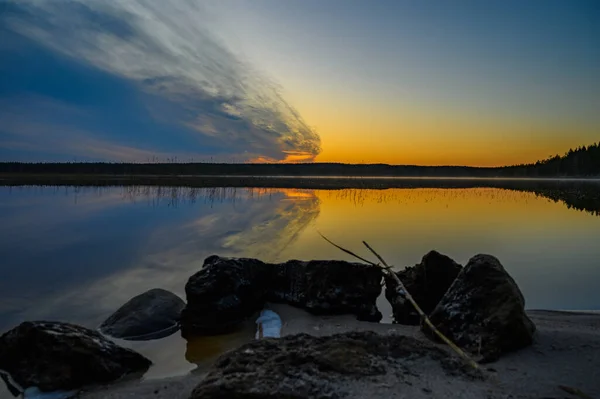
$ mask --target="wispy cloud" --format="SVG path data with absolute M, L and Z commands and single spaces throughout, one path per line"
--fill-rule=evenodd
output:
M 320 152 L 320 140 L 318 134 L 306 124 L 300 115 L 282 96 L 278 86 L 228 49 L 208 28 L 208 17 L 197 1 L 129 1 L 111 2 L 100 0 L 41 1 L 23 0 L 13 4 L 5 14 L 4 23 L 9 29 L 55 52 L 133 83 L 142 94 L 140 98 L 156 123 L 174 124 L 198 136 L 198 151 L 202 151 L 202 144 L 207 143 L 223 152 L 236 155 L 243 159 L 285 160 L 292 153 L 294 160 L 311 160 Z M 120 156 L 120 149 L 111 149 L 107 156 Z

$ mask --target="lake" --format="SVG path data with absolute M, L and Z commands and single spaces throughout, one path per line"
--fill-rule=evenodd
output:
M 464 265 L 476 253 L 496 255 L 523 291 L 528 309 L 600 310 L 600 199 L 600 182 L 454 182 L 434 183 L 413 180 L 405 185 L 393 183 L 391 188 L 314 189 L 310 188 L 273 188 L 122 186 L 81 187 L 67 186 L 0 186 L 0 333 L 25 320 L 39 319 L 68 321 L 94 328 L 128 299 L 151 288 L 165 288 L 185 298 L 184 286 L 188 278 L 201 268 L 204 259 L 211 254 L 258 258 L 272 262 L 293 259 L 353 259 L 324 241 L 319 232 L 339 244 L 368 257 L 361 241 L 366 240 L 390 263 L 400 268 L 418 263 L 423 255 L 434 248 Z M 149 371 L 148 377 L 182 374 L 238 342 L 252 338 L 250 333 L 186 342 L 177 334 L 157 342 L 125 343 L 153 359 L 157 365 Z M 385 321 L 390 321 L 390 309 L 383 297 L 380 302 Z

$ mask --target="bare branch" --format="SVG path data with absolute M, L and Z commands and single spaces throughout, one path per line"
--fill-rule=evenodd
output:
M 336 244 L 323 235 L 322 233 L 318 232 L 319 235 L 329 243 L 337 248 L 350 255 L 364 262 L 374 266 L 379 266 L 379 265 L 364 258 Z
M 388 271 L 390 276 L 394 279 L 408 300 L 418 313 L 426 325 L 443 341 L 474 369 L 479 369 L 478 364 L 467 354 L 436 328 L 411 295 L 406 289 L 404 285 L 396 273 L 393 272 L 390 267 L 385 261 L 367 242 L 363 241 L 363 243 L 382 263 Z

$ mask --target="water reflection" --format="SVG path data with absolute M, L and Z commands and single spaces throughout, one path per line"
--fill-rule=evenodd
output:
M 197 365 L 198 371 L 206 371 L 215 360 L 222 354 L 227 351 L 235 348 L 254 339 L 256 330 L 254 322 L 249 322 L 238 331 L 230 334 L 215 336 L 205 336 L 193 338 L 187 341 L 185 357 L 188 362 Z
M 211 254 L 254 257 L 273 262 L 291 259 L 351 259 L 323 241 L 316 231 L 321 231 L 339 243 L 361 251 L 361 240 L 367 240 L 398 268 L 415 264 L 428 250 L 435 249 L 463 264 L 476 253 L 487 252 L 497 256 L 522 288 L 529 308 L 600 309 L 600 297 L 595 284 L 600 278 L 597 262 L 600 252 L 596 242 L 600 232 L 598 184 L 536 183 L 527 188 L 521 181 L 510 187 L 454 187 L 468 183 L 461 181 L 442 188 L 434 186 L 379 189 L 206 188 L 145 186 L 101 187 L 0 187 L 0 313 L 0 332 L 24 320 L 39 319 L 63 320 L 94 327 L 130 298 L 151 288 L 167 289 L 185 298 L 184 287 L 187 278 L 200 269 L 204 259 Z M 177 334 L 159 342 L 123 343 L 150 357 L 157 365 L 148 373 L 147 378 L 181 373 L 211 363 L 220 352 L 254 336 L 252 325 L 238 335 L 202 338 L 185 343 Z
M 37 190 L 2 196 L 4 204 L 10 198 L 20 203 L 7 215 L 7 220 L 0 232 L 0 249 L 5 277 L 0 284 L 3 294 L 3 314 L 14 314 L 15 318 L 66 317 L 88 325 L 97 325 L 106 313 L 115 309 L 135 294 L 159 286 L 184 296 L 183 287 L 188 277 L 201 268 L 204 258 L 214 253 L 236 256 L 258 256 L 271 261 L 319 214 L 318 200 L 312 193 L 281 190 L 233 190 L 205 189 L 200 192 L 194 190 L 152 188 L 130 188 L 77 190 L 71 194 L 79 198 L 76 205 L 69 196 Z M 24 282 L 25 287 L 15 287 L 14 281 Z M 48 277 L 54 281 L 51 287 L 46 284 Z M 152 206 L 136 206 L 141 201 Z

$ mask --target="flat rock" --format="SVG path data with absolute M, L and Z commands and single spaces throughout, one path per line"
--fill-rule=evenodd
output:
M 504 268 L 498 259 L 490 255 L 479 254 L 470 259 L 430 316 L 432 323 L 449 338 L 463 348 L 478 356 L 482 356 L 482 361 L 492 361 L 498 358 L 501 354 L 519 349 L 532 344 L 535 326 L 524 311 L 525 300 L 517 284 Z M 431 334 L 428 328 L 423 328 L 426 333 Z
M 396 273 L 408 291 L 426 314 L 432 312 L 453 282 L 463 267 L 449 257 L 436 251 L 431 251 L 422 258 L 421 262 L 413 267 L 409 267 Z M 398 287 L 396 281 L 386 274 L 385 279 L 386 288 L 385 293 L 386 297 L 392 306 L 394 319 L 396 323 L 402 324 L 415 325 L 419 324 L 420 318 L 412 305 L 402 296 L 398 294 Z
M 289 261 L 282 264 L 269 264 L 256 259 L 242 258 L 225 258 L 217 256 L 211 256 L 205 260 L 202 270 L 192 276 L 188 281 L 185 288 L 187 303 L 181 318 L 182 332 L 183 336 L 218 334 L 228 332 L 236 328 L 247 318 L 261 309 L 267 301 L 278 303 L 285 303 L 302 308 L 314 314 L 355 314 L 359 320 L 378 321 L 383 317 L 376 307 L 376 299 L 380 295 L 383 273 L 379 267 L 341 261 Z
M 99 330 L 104 334 L 117 338 L 128 340 L 147 340 L 161 338 L 168 336 L 179 330 L 179 323 L 181 312 L 185 306 L 185 302 L 175 294 L 162 289 L 152 289 L 131 299 L 121 307 L 99 326 Z
M 0 336 L 0 368 L 10 374 L 13 380 L 24 389 L 36 387 L 45 392 L 77 389 L 88 385 L 112 382 L 126 375 L 146 371 L 152 362 L 136 352 L 118 346 L 95 331 L 68 323 L 40 321 L 25 322 Z
M 303 334 L 287 336 L 280 339 L 261 339 L 245 345 L 220 357 L 207 376 L 192 392 L 191 399 L 230 398 L 338 398 L 348 396 L 360 397 L 362 393 L 353 389 L 353 384 L 362 381 L 373 390 L 377 385 L 377 379 L 389 373 L 402 373 L 391 377 L 400 389 L 404 379 L 402 375 L 418 376 L 419 359 L 428 359 L 428 368 L 434 373 L 432 364 L 436 364 L 450 374 L 466 373 L 456 359 L 443 350 L 429 343 L 401 335 L 384 336 L 371 332 L 351 332 L 342 334 L 320 337 Z M 411 371 L 410 366 L 416 367 Z

